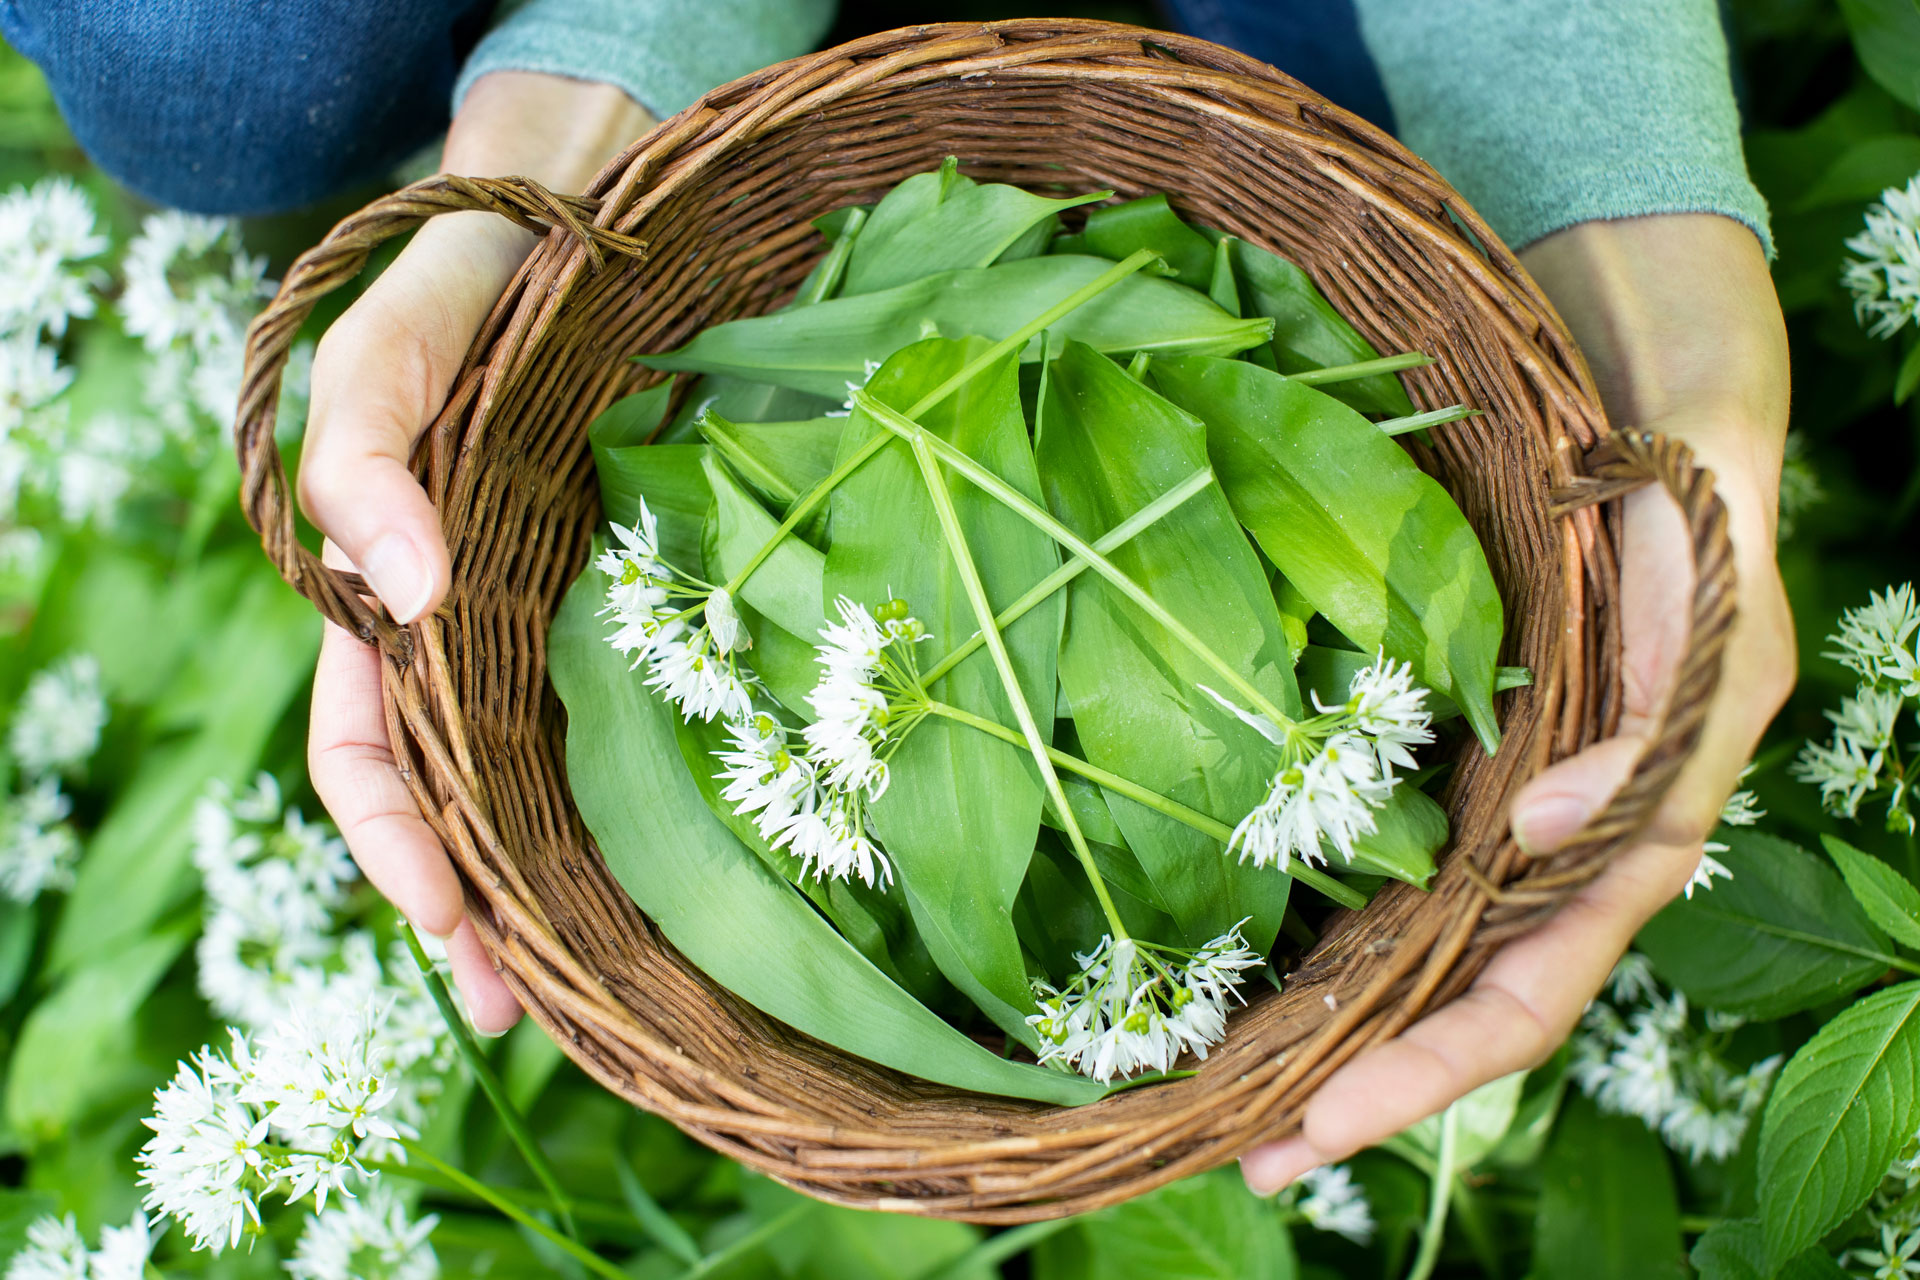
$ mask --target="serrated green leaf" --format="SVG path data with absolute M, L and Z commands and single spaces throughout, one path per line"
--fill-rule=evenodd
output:
M 946 270 L 989 267 L 1034 227 L 1062 211 L 1105 198 L 1109 191 L 1062 199 L 1048 199 L 1007 184 L 979 183 L 958 173 L 951 159 L 940 170 L 914 175 L 895 185 L 874 209 L 853 245 L 840 293 L 844 297 L 884 290 Z
M 1849 1280 L 1848 1272 L 1817 1246 L 1809 1247 L 1776 1272 L 1767 1265 L 1764 1239 L 1760 1223 L 1755 1219 L 1742 1219 L 1717 1223 L 1702 1234 L 1688 1257 L 1702 1280 Z
M 1920 982 L 1908 982 L 1870 995 L 1839 1013 L 1788 1061 L 1775 1086 L 1764 1113 L 1758 1148 L 1758 1197 L 1769 1265 L 1777 1267 L 1815 1241 L 1865 1203 L 1920 1124 L 1920 1093 L 1913 1085 L 1920 1076 Z
M 1840 11 L 1844 16 L 1860 63 L 1877 82 L 1909 107 L 1920 107 L 1920 7 L 1912 0 L 1840 0 Z
M 1458 703 L 1489 753 L 1500 741 L 1492 701 L 1502 630 L 1503 608 L 1483 550 L 1472 528 L 1446 491 L 1358 413 L 1326 395 L 1245 362 L 1202 357 L 1171 357 L 1154 362 L 1151 379 L 1170 400 L 1206 424 L 1208 454 L 1236 516 L 1292 585 L 1364 652 L 1381 648 L 1394 659 L 1411 663 L 1418 682 Z
M 848 1052 L 927 1079 L 979 1091 L 1072 1104 L 1095 1099 L 1105 1091 L 1091 1081 L 1001 1059 L 952 1028 L 868 962 L 797 892 L 737 841 L 705 806 L 679 758 L 671 723 L 673 712 L 652 695 L 600 635 L 598 586 L 584 576 L 568 593 L 550 637 L 551 680 L 568 712 L 566 765 L 574 801 L 614 876 L 667 938 L 714 981 L 771 1016 Z
M 1887 864 L 1830 835 L 1821 835 L 1822 844 L 1837 865 L 1848 888 L 1871 920 L 1895 940 L 1908 947 L 1920 949 L 1920 892 L 1903 876 Z
M 674 352 L 640 356 L 641 362 L 658 369 L 727 374 L 790 387 L 839 400 L 849 385 L 864 382 L 869 368 L 931 332 L 954 339 L 972 336 L 1000 340 L 1108 271 L 1112 265 L 1102 258 L 1053 254 L 981 269 L 942 272 L 896 288 L 713 326 Z M 1264 341 L 1272 322 L 1232 318 L 1202 295 L 1165 279 L 1139 274 L 1129 276 L 1058 321 L 1050 331 L 1053 348 L 1067 338 L 1083 341 L 1104 352 L 1154 351 L 1230 355 Z M 1021 360 L 1039 360 L 1042 342 L 1038 336 L 1022 351 Z
M 1232 825 L 1262 799 L 1278 756 L 1273 747 L 1198 689 L 1219 686 L 1220 677 L 1098 575 L 1085 573 L 1068 588 L 1068 628 L 1060 649 L 1060 677 L 1087 760 Z M 1201 424 L 1132 379 L 1093 349 L 1075 342 L 1051 366 L 1037 446 L 1048 504 L 1061 521 L 1085 537 L 1097 536 L 1207 464 Z M 1258 562 L 1217 487 L 1208 488 L 1112 553 L 1114 563 L 1289 715 L 1300 707 L 1290 651 Z M 1227 856 L 1217 841 L 1135 802 L 1110 794 L 1107 805 L 1190 945 L 1204 943 L 1251 915 L 1246 937 L 1258 952 L 1270 948 L 1287 900 L 1288 878 Z
M 1675 1183 L 1666 1153 L 1658 1138 L 1638 1119 L 1602 1115 L 1591 1101 L 1578 1094 L 1569 1097 L 1542 1164 L 1532 1277 L 1539 1280 L 1679 1280 L 1686 1276 Z
M 1756 1018 L 1775 1018 L 1842 997 L 1881 976 L 1892 960 L 1887 939 L 1856 904 L 1835 871 L 1816 855 L 1778 838 L 1742 827 L 1720 832 L 1729 848 L 1716 856 L 1733 872 L 1732 880 L 1718 880 L 1710 890 L 1673 901 L 1642 929 L 1636 942 L 1662 976 L 1697 1005 Z
M 1034 1033 L 1024 1020 L 1034 1011 L 1026 969 L 1010 915 L 1034 851 L 1044 793 L 1027 751 L 951 721 L 932 716 L 907 733 L 890 760 L 888 790 L 870 809 L 873 826 L 893 859 L 920 932 L 945 975 L 1010 1035 L 1030 1044 Z M 952 647 L 979 627 L 911 446 L 893 439 L 835 489 L 831 501 L 833 540 L 825 558 L 825 592 L 875 608 L 889 598 L 903 599 L 933 636 L 927 654 Z M 978 374 L 922 417 L 920 423 L 1035 499 L 1039 488 L 1019 397 L 1017 365 L 1010 357 Z M 951 486 L 953 503 L 994 610 L 1003 609 L 1060 563 L 1051 539 L 980 491 L 960 482 Z M 1011 625 L 1003 634 L 1027 703 L 1044 732 L 1053 725 L 1054 661 L 1062 605 L 1056 596 Z M 929 339 L 893 355 L 867 385 L 880 402 L 903 410 L 962 369 L 986 344 Z M 934 685 L 931 696 L 1005 726 L 1017 721 L 990 655 L 982 648 Z M 849 454 L 884 429 L 856 410 L 842 444 Z

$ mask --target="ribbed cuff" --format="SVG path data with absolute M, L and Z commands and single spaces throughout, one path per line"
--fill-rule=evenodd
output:
M 1509 246 L 1516 251 L 1552 233 L 1583 222 L 1675 213 L 1716 213 L 1740 222 L 1756 235 L 1769 261 L 1775 256 L 1767 204 L 1749 178 L 1706 164 L 1649 162 L 1644 164 L 1599 167 L 1569 172 L 1544 185 L 1524 183 L 1485 186 L 1475 208 L 1489 224 L 1500 229 Z

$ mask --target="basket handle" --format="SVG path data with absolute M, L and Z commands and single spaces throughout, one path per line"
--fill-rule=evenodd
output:
M 244 513 L 282 577 L 331 621 L 390 654 L 410 651 L 409 634 L 363 598 L 370 594 L 360 575 L 331 568 L 298 542 L 290 482 L 274 437 L 281 378 L 296 334 L 318 301 L 358 274 L 375 248 L 443 213 L 489 210 L 536 234 L 562 228 L 583 246 L 597 270 L 604 262 L 604 249 L 635 258 L 644 255 L 645 242 L 593 224 L 603 202 L 591 197 L 557 195 L 527 177 L 473 178 L 441 174 L 419 181 L 374 202 L 337 224 L 318 245 L 301 255 L 287 271 L 272 302 L 248 325 L 243 379 L 234 428 Z
M 1699 740 L 1722 672 L 1722 660 L 1737 608 L 1737 577 L 1726 508 L 1715 491 L 1713 473 L 1696 462 L 1690 449 L 1676 438 L 1643 431 L 1617 431 L 1605 437 L 1585 455 L 1583 473 L 1551 493 L 1549 512 L 1558 519 L 1652 483 L 1664 487 L 1679 505 L 1686 522 L 1696 579 L 1690 606 L 1690 637 L 1663 717 L 1633 773 L 1611 801 L 1569 844 L 1539 860 L 1559 862 L 1565 868 L 1529 876 L 1506 890 L 1504 905 L 1530 916 L 1535 891 L 1554 896 L 1600 873 L 1612 852 L 1641 829 L 1677 777 Z

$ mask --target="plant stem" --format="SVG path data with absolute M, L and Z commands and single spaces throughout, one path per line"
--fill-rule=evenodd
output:
M 1427 1218 L 1422 1230 L 1419 1248 L 1406 1280 L 1429 1280 L 1437 1264 L 1443 1237 L 1450 1199 L 1449 1190 L 1453 1175 L 1458 1124 L 1457 1102 L 1446 1109 L 1441 1116 L 1439 1148 L 1432 1180 Z
M 1284 731 L 1297 724 L 1244 676 L 1216 654 L 1183 623 L 1089 543 L 969 455 L 914 422 L 911 414 L 903 415 L 879 402 L 864 390 L 854 392 L 854 404 L 894 434 L 911 442 L 923 440 L 938 458 L 1002 504 L 1070 550 L 1132 601 L 1238 693 L 1254 709 Z
M 1025 345 L 1033 336 L 1159 257 L 1146 249 L 1139 250 L 1016 329 L 1010 336 L 997 342 L 915 403 L 908 411 L 908 417 L 918 417 L 948 397 L 981 370 Z M 879 432 L 794 503 L 772 535 L 724 586 L 729 593 L 737 596 L 742 585 L 793 530 L 845 479 L 879 451 L 892 437 Z
M 1291 381 L 1314 386 L 1340 382 L 1378 374 L 1387 374 L 1434 364 L 1433 358 L 1419 352 L 1407 352 L 1376 359 L 1282 375 Z
M 1116 942 L 1130 938 L 1067 799 L 1048 754 L 1051 746 L 1044 740 L 1014 668 L 968 542 L 961 526 L 942 470 L 923 432 L 910 441 L 951 555 L 958 570 L 985 643 L 1020 726 L 1025 744 L 1034 760 L 1073 849 L 1091 883 Z
M 1395 436 L 1480 415 L 1482 411 L 1462 405 L 1454 405 L 1448 407 L 1380 421 L 1374 425 L 1387 436 Z
M 797 1204 L 728 1245 L 709 1254 L 677 1276 L 674 1280 L 696 1280 L 750 1252 L 810 1214 L 818 1205 L 810 1201 Z
M 569 1237 L 578 1240 L 578 1231 L 572 1215 L 569 1198 L 512 1100 L 453 1001 L 445 984 L 421 945 L 416 930 L 410 923 L 402 930 L 426 987 L 440 1011 L 461 1054 L 532 1172 L 554 1201 L 563 1227 Z
M 1098 552 L 1112 552 L 1207 487 L 1213 480 L 1212 469 L 1201 469 L 1163 493 L 1092 544 Z M 1083 573 L 1089 566 L 1087 561 L 1075 556 L 1049 574 L 994 618 L 995 626 L 1002 630 Z M 983 634 L 977 633 L 926 671 L 922 677 L 924 683 L 930 685 L 947 674 L 984 644 Z
M 1199 831 L 1225 845 L 1231 842 L 1232 827 L 1206 814 L 1084 760 L 1050 746 L 1045 749 L 1051 764 L 1079 775 L 1100 786 Z M 1357 910 L 1367 905 L 1365 897 L 1333 877 L 1296 859 L 1286 873 L 1339 904 Z M 928 714 L 943 716 L 1017 746 L 1026 745 L 1024 738 L 1013 729 L 944 702 L 929 699 L 925 708 Z
M 865 208 L 855 206 L 848 211 L 846 225 L 823 258 L 807 287 L 796 296 L 792 305 L 796 307 L 812 305 L 831 297 L 840 285 L 855 242 L 869 214 Z
M 484 1201 L 505 1216 L 552 1243 L 596 1273 L 610 1280 L 630 1280 L 625 1272 L 572 1238 L 557 1232 L 488 1186 L 434 1156 L 416 1143 L 404 1138 L 400 1141 L 412 1159 L 417 1159 L 466 1192 Z
M 406 1178 L 423 1186 L 447 1192 L 471 1196 L 463 1184 L 456 1183 L 429 1169 L 396 1161 L 364 1159 L 360 1163 L 371 1172 Z M 580 1221 L 612 1227 L 629 1228 L 637 1235 L 648 1235 L 644 1224 L 636 1223 L 636 1215 L 625 1208 L 611 1203 L 576 1199 L 569 1200 L 570 1207 Z M 550 1196 L 530 1190 L 487 1184 L 494 1196 L 510 1201 L 528 1210 L 550 1212 L 557 1210 L 558 1205 Z

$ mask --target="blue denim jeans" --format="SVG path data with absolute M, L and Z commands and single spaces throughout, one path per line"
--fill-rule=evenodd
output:
M 74 136 L 100 167 L 147 200 L 205 213 L 260 214 L 300 207 L 382 175 L 446 127 L 454 74 L 483 29 L 495 0 L 0 0 L 0 34 L 42 68 Z
M 1395 123 L 1378 72 L 1361 38 L 1353 0 L 1161 0 L 1175 26 L 1184 32 L 1236 49 L 1274 65 L 1342 107 L 1391 132 Z

